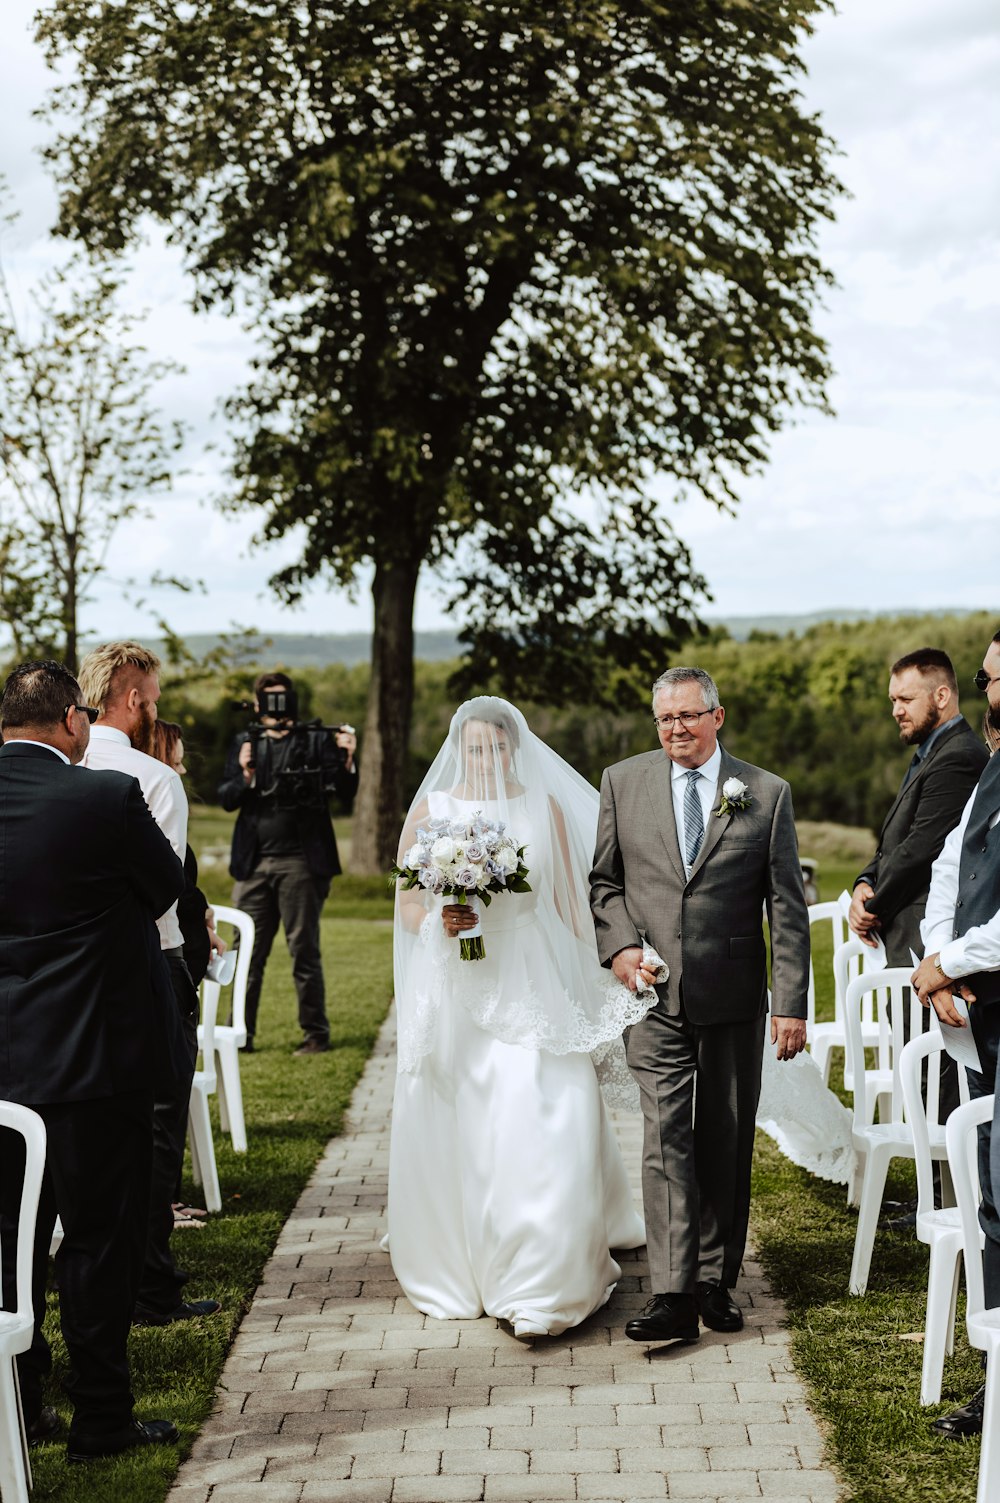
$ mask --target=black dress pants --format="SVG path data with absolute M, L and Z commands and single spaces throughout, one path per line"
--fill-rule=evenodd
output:
M 153 1146 L 145 1257 L 136 1302 L 142 1309 L 165 1315 L 178 1306 L 187 1275 L 176 1266 L 170 1243 L 174 1222 L 172 1206 L 177 1196 L 185 1149 L 191 1084 L 197 1057 L 198 995 L 181 954 L 168 951 L 166 957 L 184 1041 L 174 1062 L 174 1080 L 169 1091 L 161 1084 L 153 1108 Z
M 280 924 L 284 925 L 298 1001 L 299 1024 L 306 1038 L 325 1044 L 329 1042 L 329 1026 L 325 1003 L 325 988 L 320 947 L 320 916 L 330 888 L 330 879 L 313 876 L 303 855 L 262 856 L 252 874 L 234 886 L 233 905 L 249 914 L 255 922 L 255 938 L 246 994 L 246 1024 L 248 1036 L 254 1036 L 265 967 Z
M 61 1326 L 71 1364 L 67 1390 L 74 1406 L 70 1437 L 99 1436 L 119 1429 L 132 1418 L 133 1399 L 127 1355 L 127 1342 L 144 1253 L 152 1141 L 151 1103 L 148 1092 L 132 1092 L 102 1099 L 34 1106 L 47 1127 L 47 1149 L 33 1259 L 34 1338 L 30 1350 L 17 1358 L 26 1421 L 31 1422 L 42 1408 L 42 1383 L 51 1366 L 51 1354 L 43 1334 L 49 1247 L 56 1215 L 62 1219 L 63 1239 L 55 1259 Z M 23 1140 L 9 1132 L 0 1132 L 0 1238 L 3 1248 L 3 1304 L 13 1309 L 16 1220 L 24 1169 Z

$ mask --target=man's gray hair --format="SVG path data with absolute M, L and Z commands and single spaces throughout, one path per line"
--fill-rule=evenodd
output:
M 701 688 L 706 709 L 717 709 L 720 705 L 720 696 L 715 682 L 707 672 L 697 667 L 689 666 L 679 666 L 666 671 L 654 682 L 652 689 L 652 700 L 655 713 L 655 699 L 660 690 L 687 682 L 697 682 Z

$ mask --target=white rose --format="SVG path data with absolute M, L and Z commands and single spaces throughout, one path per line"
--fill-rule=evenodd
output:
M 511 847 L 507 846 L 498 851 L 494 859 L 502 869 L 505 875 L 509 875 L 516 871 L 518 863 L 516 851 Z
M 449 865 L 455 858 L 455 845 L 452 839 L 447 836 L 443 836 L 436 840 L 431 848 L 431 857 L 441 865 Z
M 744 796 L 747 791 L 746 785 L 739 779 L 734 777 L 726 780 L 723 785 L 722 792 L 725 798 L 732 800 Z
M 418 843 L 410 847 L 406 854 L 403 865 L 410 868 L 415 868 L 419 866 L 423 852 L 423 847 Z

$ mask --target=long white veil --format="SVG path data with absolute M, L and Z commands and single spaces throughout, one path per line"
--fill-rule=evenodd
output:
M 598 962 L 589 903 L 589 885 L 600 797 L 581 775 L 531 731 L 520 711 L 501 698 L 483 695 L 462 704 L 410 807 L 398 849 L 401 865 L 415 842 L 418 828 L 431 826 L 439 837 L 449 838 L 449 826 L 481 812 L 486 820 L 502 823 L 524 847 L 530 894 L 497 894 L 483 919 L 486 960 L 461 961 L 457 941 L 444 934 L 439 912 L 447 899 L 433 892 L 433 883 L 406 893 L 397 885 L 394 937 L 395 990 L 398 1018 L 398 1069 L 411 1073 L 435 1046 L 443 1000 L 449 996 L 482 1028 L 502 1041 L 557 1054 L 598 1051 L 644 1015 L 656 996 L 639 997 L 620 985 Z M 537 980 L 511 986 L 501 964 L 513 928 L 537 922 L 552 963 Z

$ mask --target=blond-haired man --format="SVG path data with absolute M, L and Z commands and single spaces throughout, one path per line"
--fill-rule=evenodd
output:
M 161 1081 L 154 1107 L 154 1153 L 146 1257 L 136 1305 L 136 1322 L 159 1325 L 211 1313 L 221 1308 L 215 1300 L 183 1301 L 180 1296 L 187 1276 L 178 1269 L 169 1246 L 174 1222 L 172 1206 L 183 1162 L 190 1091 L 197 1053 L 198 997 L 183 955 L 183 941 L 175 903 L 158 921 L 160 940 L 177 1014 L 169 1020 L 173 1082 Z M 180 776 L 172 769 L 149 754 L 160 691 L 160 660 L 152 651 L 133 641 L 118 641 L 96 648 L 81 663 L 80 684 L 88 703 L 100 711 L 82 764 L 88 768 L 115 769 L 137 778 L 152 815 L 182 861 L 186 853 L 188 806 Z

